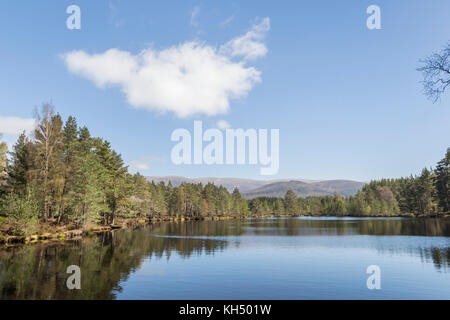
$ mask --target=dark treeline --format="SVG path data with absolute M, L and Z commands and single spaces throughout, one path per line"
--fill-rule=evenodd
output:
M 444 158 L 439 162 L 434 170 L 424 169 L 420 176 L 411 176 L 407 178 L 393 179 L 384 179 L 366 184 L 355 196 L 345 198 L 337 193 L 333 196 L 297 198 L 294 192 L 288 191 L 283 199 L 277 198 L 267 198 L 263 197 L 254 199 L 249 202 L 249 206 L 252 213 L 263 214 L 273 213 L 278 214 L 284 213 L 310 215 L 332 215 L 345 216 L 384 215 L 382 216 L 396 215 L 435 216 L 448 214 L 450 210 L 450 147 Z
M 0 143 L 0 231 L 7 234 L 26 235 L 42 230 L 43 226 L 65 226 L 71 228 L 84 228 L 97 225 L 113 225 L 117 218 L 148 219 L 154 217 L 183 217 L 230 216 L 302 214 L 325 215 L 395 215 L 404 213 L 420 215 L 433 215 L 449 212 L 449 172 L 450 150 L 434 170 L 424 169 L 420 176 L 401 179 L 375 181 L 368 184 L 354 197 L 345 198 L 338 194 L 333 197 L 321 197 L 297 198 L 293 191 L 288 191 L 284 198 L 259 198 L 248 201 L 243 198 L 237 188 L 231 193 L 224 187 L 211 184 L 192 184 L 184 183 L 175 188 L 170 184 L 148 182 L 141 174 L 130 175 L 120 155 L 112 149 L 109 142 L 92 136 L 86 127 L 80 127 L 72 116 L 64 122 L 60 115 L 55 113 L 51 105 L 45 103 L 40 111 L 36 113 L 37 126 L 32 136 L 21 135 L 9 153 L 4 143 Z

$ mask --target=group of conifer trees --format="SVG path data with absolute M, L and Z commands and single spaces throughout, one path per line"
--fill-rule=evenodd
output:
M 44 104 L 40 112 L 36 112 L 36 128 L 31 136 L 22 134 L 9 152 L 5 143 L 0 143 L 0 220 L 15 228 L 17 232 L 28 233 L 40 223 L 69 224 L 81 227 L 91 224 L 113 225 L 117 218 L 146 218 L 158 216 L 183 216 L 190 217 L 261 214 L 279 215 L 287 214 L 342 215 L 393 215 L 403 213 L 432 215 L 449 212 L 449 178 L 450 148 L 443 160 L 439 162 L 435 170 L 424 169 L 420 176 L 371 182 L 353 197 L 345 198 L 338 194 L 333 196 L 298 198 L 293 191 L 288 191 L 284 198 L 258 198 L 246 201 L 237 188 L 231 193 L 223 186 L 184 183 L 176 187 L 169 184 L 148 182 L 141 174 L 130 175 L 120 155 L 113 150 L 107 141 L 92 136 L 86 127 L 80 127 L 72 116 L 64 122 L 60 115 L 55 113 L 52 105 Z
M 417 216 L 438 216 L 450 213 L 450 147 L 442 160 L 438 162 L 436 168 L 432 170 L 425 168 L 419 176 L 411 176 L 407 178 L 393 179 L 384 179 L 368 183 L 354 196 L 345 198 L 336 192 L 333 196 L 298 198 L 293 191 L 288 191 L 283 199 L 262 197 L 251 200 L 249 206 L 252 213 L 265 214 L 275 214 L 287 212 L 292 214 L 315 215 L 361 216 L 368 215 L 381 215 L 385 216 L 405 214 Z
M 5 143 L 0 144 L 0 218 L 23 232 L 41 222 L 49 222 L 59 224 L 74 224 L 79 227 L 89 224 L 114 224 L 117 217 L 128 218 L 145 218 L 157 216 L 179 216 L 244 215 L 248 214 L 247 203 L 242 197 L 237 189 L 231 194 L 222 186 L 194 184 L 183 184 L 175 188 L 170 184 L 148 182 L 141 174 L 130 175 L 120 155 L 111 148 L 110 143 L 100 138 L 92 137 L 87 127 L 78 127 L 75 118 L 70 117 L 64 122 L 50 104 L 45 104 L 36 116 L 37 122 L 35 132 L 29 138 L 23 132 L 9 153 Z

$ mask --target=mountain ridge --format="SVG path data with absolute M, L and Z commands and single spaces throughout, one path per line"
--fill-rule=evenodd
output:
M 231 192 L 237 187 L 245 198 L 250 199 L 257 197 L 283 197 L 288 190 L 292 190 L 298 197 L 319 196 L 325 196 L 332 195 L 336 192 L 344 196 L 351 196 L 357 193 L 366 183 L 357 181 L 340 179 L 332 180 L 289 179 L 279 179 L 263 180 L 236 178 L 219 178 L 213 177 L 191 178 L 180 176 L 148 176 L 146 180 L 158 183 L 162 182 L 166 184 L 170 183 L 175 187 L 184 182 L 189 183 L 201 183 L 203 184 L 212 183 L 216 185 L 221 185 Z

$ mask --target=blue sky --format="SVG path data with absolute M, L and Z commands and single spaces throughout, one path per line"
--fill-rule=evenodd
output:
M 33 107 L 47 101 L 52 101 L 58 112 L 65 117 L 72 115 L 94 135 L 106 138 L 132 167 L 140 163 L 144 175 L 180 175 L 192 177 L 208 176 L 254 178 L 353 179 L 363 181 L 385 177 L 398 177 L 420 172 L 424 166 L 433 166 L 442 158 L 449 144 L 450 130 L 450 94 L 445 95 L 439 103 L 433 104 L 422 95 L 421 76 L 416 70 L 420 59 L 443 47 L 450 38 L 450 1 L 423 1 L 249 1 L 59 1 L 43 0 L 30 2 L 6 0 L 0 4 L 0 119 L 8 117 L 31 118 Z M 146 86 L 141 92 L 145 96 L 132 94 L 137 80 L 120 77 L 122 85 L 112 84 L 115 74 L 110 76 L 102 88 L 97 84 L 105 70 L 90 71 L 90 64 L 84 64 L 75 72 L 69 68 L 63 54 L 83 51 L 87 58 L 115 49 L 134 57 L 146 50 L 156 54 L 194 42 L 202 48 L 216 50 L 211 57 L 212 62 L 222 61 L 220 50 L 249 32 L 255 32 L 255 43 L 268 50 L 250 58 L 244 54 L 230 57 L 230 68 L 244 65 L 241 74 L 251 68 L 259 75 L 243 79 L 235 89 L 232 74 L 221 83 L 225 88 L 212 98 L 212 107 L 207 98 L 201 113 L 179 115 L 173 108 L 186 106 L 188 111 L 195 107 L 188 100 L 200 103 L 196 96 L 184 98 L 174 105 L 171 95 L 160 92 L 149 94 Z M 171 163 L 170 152 L 175 143 L 170 140 L 171 133 L 178 128 L 192 130 L 194 120 L 202 120 L 205 128 L 217 127 L 217 121 L 226 120 L 233 128 L 280 129 L 280 167 L 277 176 L 260 176 L 259 165 L 230 166 L 222 165 L 175 165 Z M 76 3 L 81 9 L 81 30 L 67 30 L 66 25 L 66 7 Z M 374 3 L 381 8 L 381 30 L 368 30 L 366 8 Z M 221 110 L 217 96 L 231 88 L 238 99 L 227 97 L 228 111 Z M 221 80 L 225 72 L 208 73 L 212 81 Z M 189 84 L 191 89 L 211 81 L 201 80 Z M 4 138 L 11 143 L 15 137 L 11 130 Z M 270 28 L 264 28 L 264 21 L 270 21 Z M 155 84 L 166 84 L 157 77 Z M 196 55 L 199 50 L 185 51 Z M 205 110 L 212 110 L 209 116 Z

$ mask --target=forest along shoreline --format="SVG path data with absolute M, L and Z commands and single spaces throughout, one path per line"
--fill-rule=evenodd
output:
M 85 229 L 66 230 L 64 231 L 56 226 L 48 232 L 26 236 L 13 236 L 0 234 L 0 248 L 11 246 L 59 241 L 78 240 L 87 237 L 93 236 L 100 233 L 113 231 L 123 229 L 133 229 L 164 222 L 169 223 L 210 221 L 244 220 L 262 218 L 284 218 L 307 217 L 327 217 L 323 215 L 262 215 L 240 216 L 233 216 L 228 216 L 192 217 L 171 217 L 169 216 L 146 219 L 138 219 L 134 218 L 122 219 L 118 219 L 118 223 L 110 226 L 98 226 Z M 446 219 L 450 220 L 450 215 L 428 216 L 430 215 L 415 216 L 411 214 L 400 214 L 396 216 L 377 215 L 365 216 L 327 216 L 341 218 L 347 217 L 352 218 L 403 218 L 426 219 Z
M 116 230 L 142 227 L 156 223 L 167 222 L 203 221 L 216 221 L 236 219 L 243 219 L 244 217 L 233 216 L 215 217 L 203 217 L 181 218 L 167 216 L 163 217 L 155 217 L 148 219 L 139 219 L 133 218 L 121 219 L 117 219 L 117 223 L 109 226 L 93 226 L 83 229 L 79 229 L 65 230 L 66 226 L 60 226 L 48 224 L 47 232 L 26 236 L 13 236 L 0 233 L 0 245 L 10 245 L 34 243 L 49 241 L 58 241 L 79 239 L 83 237 Z
M 75 118 L 71 116 L 64 122 L 51 104 L 43 104 L 40 111 L 36 110 L 36 128 L 29 137 L 24 132 L 9 151 L 6 143 L 0 141 L 0 244 L 27 243 L 45 240 L 65 240 L 111 230 L 148 224 L 158 221 L 218 220 L 258 217 L 308 216 L 369 217 L 447 217 L 450 213 L 450 147 L 435 169 L 425 167 L 419 175 L 396 179 L 383 179 L 369 182 L 353 196 L 345 197 L 337 193 L 327 196 L 298 197 L 294 190 L 288 190 L 283 197 L 259 197 L 245 200 L 237 187 L 231 192 L 221 185 L 194 183 L 183 183 L 177 186 L 149 181 L 139 173 L 131 174 L 119 153 L 113 150 L 110 143 L 102 138 L 92 137 L 88 128 L 79 126 Z

